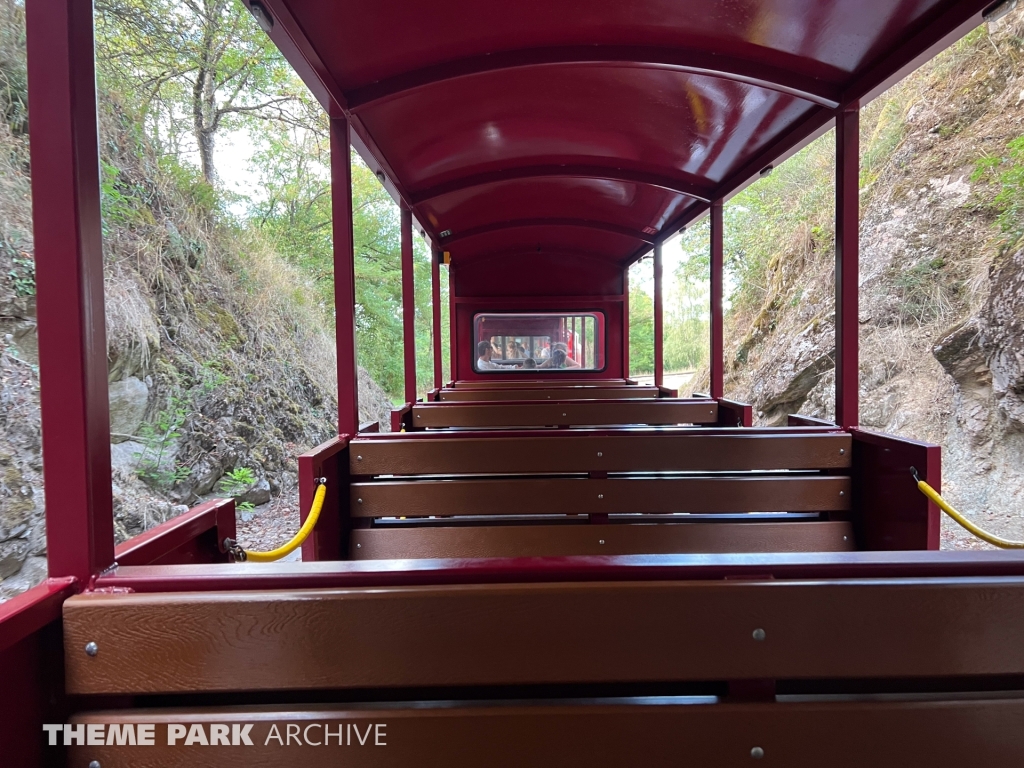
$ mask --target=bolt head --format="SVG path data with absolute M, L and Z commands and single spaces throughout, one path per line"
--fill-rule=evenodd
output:
M 760 642 L 764 641 L 766 638 L 766 631 L 762 628 L 758 628 L 753 631 L 752 636 L 755 641 Z
M 357 461 L 362 461 L 363 459 L 364 458 L 360 455 L 357 455 Z
M 599 493 L 597 498 L 600 500 L 604 498 L 604 495 Z
M 91 641 L 86 644 L 84 649 L 86 654 L 91 657 L 95 657 L 98 653 L 98 647 L 97 643 Z
M 600 539 L 599 542 L 600 545 L 604 545 L 605 544 L 605 540 L 604 539 Z
M 845 491 L 840 491 L 839 494 L 841 497 L 845 496 Z
M 94 760 L 89 763 L 89 764 L 88 768 L 101 768 L 101 765 L 99 761 Z
M 840 449 L 839 451 L 840 455 L 845 455 L 845 449 Z
M 598 453 L 597 451 L 597 457 L 599 458 L 603 457 L 603 453 L 599 451 Z
M 760 747 L 755 747 L 751 749 L 751 757 L 754 759 L 760 759 L 764 757 L 764 750 Z
M 363 499 L 361 498 L 357 498 L 357 502 L 358 504 L 362 504 L 363 503 Z
M 361 548 L 361 543 L 357 543 L 356 546 L 357 548 Z

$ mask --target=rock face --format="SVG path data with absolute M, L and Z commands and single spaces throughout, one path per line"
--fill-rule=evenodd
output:
M 109 403 L 111 439 L 113 443 L 123 442 L 136 435 L 146 413 L 149 399 L 149 387 L 140 379 L 130 376 L 121 381 L 109 384 Z

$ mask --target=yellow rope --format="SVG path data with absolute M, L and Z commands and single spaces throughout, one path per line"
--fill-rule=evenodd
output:
M 985 531 L 970 521 L 943 499 L 940 494 L 924 481 L 920 479 L 915 468 L 911 467 L 911 471 L 917 483 L 918 488 L 921 492 L 935 503 L 958 524 L 977 537 L 997 547 L 1008 549 L 1024 549 L 1024 541 L 1017 541 L 1005 539 Z
M 242 550 L 235 542 L 230 539 L 225 540 L 225 546 L 237 559 L 255 562 L 270 562 L 278 560 L 288 555 L 302 544 L 309 536 L 316 524 L 322 508 L 327 486 L 321 481 L 317 489 L 309 514 L 298 532 L 292 539 L 282 546 L 273 550 L 264 552 L 258 551 Z

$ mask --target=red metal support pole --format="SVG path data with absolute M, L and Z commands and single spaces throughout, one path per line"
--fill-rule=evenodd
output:
M 30 111 L 33 119 L 30 137 L 44 464 L 49 576 L 77 577 L 82 583 L 114 563 L 114 543 L 104 301 L 104 289 L 92 3 L 76 0 L 33 0 L 26 4 Z
M 723 280 L 724 250 L 723 201 L 719 200 L 712 203 L 710 211 L 710 297 L 711 311 L 710 356 L 710 394 L 712 398 L 724 398 L 724 334 L 723 297 L 724 293 Z
M 350 127 L 346 118 L 331 119 L 331 164 L 336 335 L 338 387 L 338 435 L 357 435 L 359 426 L 358 405 L 358 378 L 355 313 L 355 270 L 352 219 L 352 203 Z
M 434 377 L 434 389 L 440 389 L 443 383 L 442 362 L 441 311 L 440 265 L 441 253 L 435 249 L 432 252 L 431 270 L 432 278 L 432 342 Z
M 624 378 L 629 378 L 629 360 L 630 362 L 629 349 L 630 319 L 629 308 L 629 270 L 628 267 L 623 270 L 623 289 L 622 312 L 622 369 Z
M 405 400 L 408 404 L 417 400 L 417 382 L 415 336 L 415 310 L 412 211 L 403 206 L 401 210 L 401 260 L 402 282 L 403 332 Z
M 453 265 L 449 262 L 447 266 L 449 309 L 449 367 L 450 381 L 454 382 L 457 377 L 458 353 L 459 348 L 457 336 L 457 317 L 455 297 L 456 282 L 453 273 Z M 470 354 L 475 355 L 475 345 L 477 340 L 471 336 L 471 343 L 474 347 Z M 470 357 L 471 365 L 474 358 Z
M 663 329 L 663 268 L 662 243 L 655 243 L 653 257 L 654 287 L 654 386 L 662 386 L 664 370 L 663 351 L 664 334 Z
M 836 121 L 836 253 L 835 279 L 836 299 L 836 388 L 835 399 L 836 423 L 843 428 L 856 427 L 859 422 L 859 353 L 858 349 L 859 319 L 858 297 L 859 283 L 859 106 L 853 105 L 838 113 Z

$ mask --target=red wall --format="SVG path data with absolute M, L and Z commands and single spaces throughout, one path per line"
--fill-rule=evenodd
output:
M 472 323 L 475 314 L 500 311 L 591 311 L 605 313 L 605 370 L 597 372 L 574 373 L 573 378 L 624 378 L 623 338 L 625 303 L 623 293 L 623 269 L 616 264 L 570 255 L 541 255 L 526 253 L 520 258 L 482 259 L 463 264 L 453 263 L 450 274 L 454 310 L 452 344 L 458 380 L 522 379 L 522 374 L 479 374 L 474 371 L 475 345 Z M 557 378 L 563 374 L 538 372 L 535 378 Z

